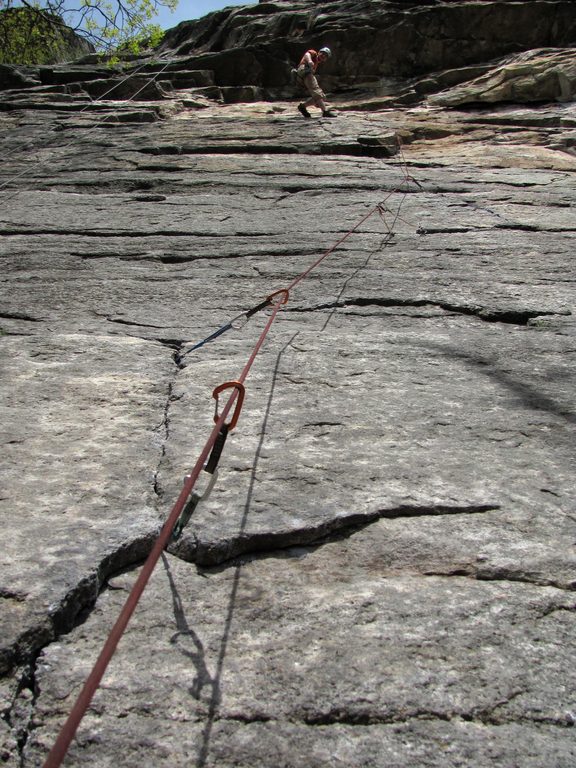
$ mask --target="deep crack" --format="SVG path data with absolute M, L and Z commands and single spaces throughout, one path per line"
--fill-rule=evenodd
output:
M 174 393 L 175 380 L 179 372 L 184 367 L 181 361 L 182 357 L 182 350 L 185 345 L 181 342 L 173 342 L 168 345 L 174 349 L 172 359 L 176 368 L 173 375 L 173 379 L 168 383 L 167 394 L 161 423 L 157 428 L 161 435 L 160 457 L 153 475 L 153 486 L 155 495 L 158 500 L 162 499 L 164 495 L 164 491 L 159 480 L 159 476 L 166 453 L 167 445 L 170 435 L 170 407 L 175 398 Z
M 331 541 L 336 537 L 347 537 L 381 519 L 391 519 L 448 515 L 473 514 L 483 514 L 500 509 L 499 504 L 479 504 L 458 506 L 440 505 L 419 506 L 411 505 L 403 505 L 390 509 L 380 509 L 368 514 L 357 513 L 333 518 L 307 527 L 290 530 L 253 532 L 243 532 L 215 542 L 205 542 L 199 537 L 192 559 L 201 567 L 233 566 L 237 557 L 248 558 L 260 555 L 271 556 L 279 550 L 296 546 L 315 547 Z
M 380 307 L 391 308 L 395 307 L 406 308 L 412 307 L 417 308 L 423 307 L 436 308 L 449 312 L 469 316 L 473 316 L 486 322 L 495 323 L 502 323 L 526 326 L 536 318 L 547 316 L 567 316 L 571 314 L 568 310 L 551 311 L 539 309 L 503 309 L 482 307 L 478 305 L 466 304 L 460 305 L 444 301 L 421 299 L 380 298 L 374 297 L 355 297 L 338 301 L 305 308 L 292 308 L 285 311 L 292 312 L 302 312 L 341 309 L 346 309 L 350 307 Z

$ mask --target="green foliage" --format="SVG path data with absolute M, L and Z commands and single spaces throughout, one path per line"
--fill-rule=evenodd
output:
M 97 51 L 109 55 L 119 51 L 137 54 L 145 47 L 158 44 L 162 36 L 162 30 L 151 21 L 161 6 L 175 10 L 179 0 L 78 0 L 75 4 L 62 0 L 0 0 L 0 63 L 46 63 L 62 59 L 71 30 L 88 42 Z
M 62 60 L 66 53 L 66 42 L 60 31 L 61 19 L 53 18 L 38 17 L 24 8 L 12 8 L 0 13 L 0 63 L 29 64 L 46 64 Z

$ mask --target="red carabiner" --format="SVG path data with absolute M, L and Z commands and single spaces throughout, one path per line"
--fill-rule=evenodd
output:
M 218 422 L 218 397 L 219 393 L 226 389 L 235 388 L 238 392 L 238 398 L 234 413 L 228 425 L 228 429 L 231 430 L 235 427 L 239 417 L 245 394 L 245 387 L 241 382 L 235 381 L 230 381 L 220 385 L 213 390 L 213 397 L 216 401 L 215 410 L 214 421 Z
M 267 297 L 267 301 L 276 306 L 279 304 L 282 305 L 287 303 L 289 299 L 289 289 L 279 289 L 271 294 Z M 282 294 L 282 299 L 277 302 L 272 301 L 273 298 Z

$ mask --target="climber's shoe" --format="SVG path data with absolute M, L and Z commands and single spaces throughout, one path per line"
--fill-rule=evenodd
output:
M 337 114 L 334 112 L 330 110 L 325 110 L 322 112 L 322 116 L 325 117 L 329 118 L 333 118 L 337 117 Z
M 311 118 L 311 115 L 304 104 L 305 103 L 302 103 L 298 105 L 298 111 L 302 114 L 304 118 Z

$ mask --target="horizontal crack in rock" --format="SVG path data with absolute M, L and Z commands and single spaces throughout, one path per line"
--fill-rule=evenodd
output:
M 21 592 L 14 591 L 10 589 L 6 588 L 0 588 L 0 599 L 13 600 L 17 602 L 25 602 L 26 598 L 26 594 Z
M 191 237 L 214 238 L 227 236 L 220 232 L 207 232 L 203 230 L 194 231 L 190 230 L 158 230 L 140 231 L 120 229 L 115 230 L 83 229 L 75 229 L 71 228 L 66 230 L 45 228 L 41 229 L 25 228 L 0 230 L 0 236 L 17 236 L 24 235 L 39 236 L 43 235 L 65 237 L 128 238 L 181 237 Z M 241 237 L 263 237 L 270 233 L 239 232 L 234 234 Z
M 557 228 L 525 223 L 514 222 L 504 223 L 495 223 L 495 229 L 501 229 L 517 231 L 536 232 L 559 233 L 568 233 L 576 231 L 576 229 L 573 229 L 565 227 L 559 227 Z
M 317 546 L 325 543 L 333 537 L 342 535 L 347 536 L 381 519 L 390 519 L 447 515 L 472 514 L 481 514 L 500 509 L 500 504 L 479 504 L 462 506 L 436 505 L 427 506 L 405 505 L 390 509 L 383 509 L 367 514 L 354 514 L 338 517 L 307 527 L 291 530 L 258 532 L 250 533 L 243 532 L 223 540 L 212 542 L 204 542 L 199 536 L 195 548 L 189 550 L 177 548 L 173 554 L 193 561 L 202 567 L 220 566 L 240 556 L 248 556 L 266 553 L 295 546 Z
M 532 320 L 539 317 L 560 315 L 567 316 L 572 313 L 568 310 L 549 311 L 538 309 L 505 309 L 481 307 L 477 305 L 460 305 L 449 302 L 440 301 L 409 299 L 404 300 L 397 298 L 390 299 L 384 298 L 367 298 L 359 297 L 306 308 L 286 310 L 293 312 L 300 312 L 324 310 L 343 309 L 351 307 L 423 307 L 438 308 L 446 311 L 464 315 L 474 316 L 486 322 L 498 322 L 519 325 L 526 325 Z
M 381 158 L 391 157 L 398 152 L 396 148 L 383 145 L 367 145 L 355 142 L 347 143 L 325 142 L 297 145 L 287 144 L 248 144 L 244 141 L 237 144 L 204 144 L 197 146 L 171 146 L 144 148 L 137 150 L 141 153 L 155 156 L 170 155 L 203 155 L 262 155 L 266 154 L 275 155 L 328 155 Z
M 388 725 L 417 720 L 435 720 L 448 721 L 452 718 L 448 714 L 433 712 L 419 712 L 411 714 L 401 713 L 393 713 L 385 714 L 374 711 L 363 710 L 351 711 L 340 709 L 336 709 L 323 713 L 311 713 L 303 716 L 302 721 L 305 725 L 314 726 L 346 725 L 357 726 Z
M 469 564 L 468 566 L 442 570 L 438 569 L 425 569 L 421 574 L 428 577 L 443 577 L 448 578 L 461 577 L 468 578 L 478 581 L 510 582 L 548 587 L 552 587 L 559 590 L 571 592 L 576 590 L 576 582 L 567 583 L 560 579 L 546 578 L 525 572 L 515 571 L 507 567 Z M 556 609 L 569 611 L 574 609 L 563 607 Z
M 325 712 L 310 712 L 282 718 L 262 714 L 222 714 L 212 718 L 216 722 L 238 722 L 246 725 L 271 722 L 277 723 L 286 722 L 314 727 L 323 727 L 335 725 L 345 725 L 357 727 L 365 727 L 383 725 L 398 725 L 402 723 L 443 721 L 448 722 L 454 721 L 459 722 L 477 723 L 490 726 L 498 726 L 515 723 L 542 723 L 562 728 L 568 727 L 572 724 L 566 718 L 506 717 L 495 714 L 498 708 L 510 703 L 526 691 L 520 690 L 513 692 L 504 699 L 485 709 L 467 712 L 441 712 L 430 710 L 416 710 L 412 712 L 400 711 L 384 713 L 376 710 L 335 708 Z
M 33 322 L 41 322 L 40 318 L 33 317 L 24 313 L 14 313 L 0 312 L 0 319 L 15 320 L 19 320 Z
M 128 326 L 159 329 L 163 328 L 165 326 L 142 323 L 116 317 L 106 317 L 105 319 L 109 322 Z

